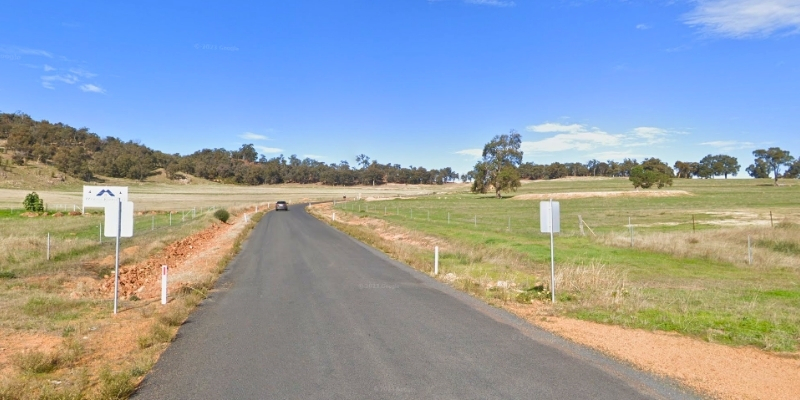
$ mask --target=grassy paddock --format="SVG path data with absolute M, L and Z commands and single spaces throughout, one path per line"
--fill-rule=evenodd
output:
M 557 289 L 560 311 L 580 318 L 628 326 L 680 332 L 712 341 L 736 345 L 752 345 L 772 351 L 795 351 L 800 340 L 800 195 L 800 186 L 791 181 L 777 188 L 768 180 L 677 180 L 671 190 L 686 192 L 673 197 L 646 197 L 636 196 L 569 198 L 571 192 L 631 191 L 629 181 L 617 179 L 545 181 L 525 184 L 516 195 L 533 194 L 560 199 L 562 232 L 556 235 Z M 492 199 L 488 196 L 449 193 L 410 200 L 339 202 L 337 212 L 380 218 L 411 231 L 441 238 L 462 248 L 483 252 L 503 252 L 522 261 L 514 264 L 443 252 L 441 270 L 483 285 L 508 286 L 511 279 L 518 299 L 544 298 L 549 288 L 550 236 L 539 232 L 539 200 Z M 586 224 L 582 235 L 579 229 L 579 214 Z M 748 236 L 751 244 L 752 264 L 748 252 Z

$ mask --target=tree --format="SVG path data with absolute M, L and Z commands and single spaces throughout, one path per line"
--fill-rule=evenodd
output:
M 641 165 L 634 166 L 631 170 L 629 178 L 635 188 L 642 188 L 646 189 L 656 185 L 659 189 L 667 185 L 672 186 L 673 182 L 674 171 L 670 168 L 668 164 L 662 162 L 657 158 L 645 159 Z
M 766 150 L 760 149 L 753 151 L 753 155 L 756 157 L 754 163 L 746 170 L 752 175 L 751 170 L 756 173 L 761 172 L 759 168 L 766 169 L 767 175 L 772 172 L 774 175 L 774 181 L 776 186 L 780 175 L 781 166 L 791 166 L 795 159 L 791 156 L 789 151 L 782 150 L 778 147 L 773 147 Z
M 474 181 L 472 187 L 472 193 L 486 193 L 490 187 L 494 189 L 497 198 L 501 198 L 501 191 L 515 191 L 520 185 L 517 169 L 522 161 L 523 153 L 520 149 L 521 143 L 521 135 L 512 129 L 509 134 L 495 136 L 490 142 L 485 145 L 482 154 L 483 159 L 474 166 Z
M 36 192 L 31 192 L 24 198 L 23 205 L 26 210 L 32 212 L 40 212 L 44 211 L 44 206 L 43 201 Z
M 787 171 L 784 175 L 785 178 L 793 178 L 795 179 L 800 178 L 800 160 L 795 160 Z
M 735 176 L 737 175 L 740 168 L 737 158 L 726 155 L 710 155 L 710 154 L 699 161 L 697 170 L 695 174 L 700 177 L 708 179 L 714 176 L 724 176 L 726 180 L 729 174 Z
M 356 156 L 356 163 L 361 165 L 362 169 L 366 169 L 370 164 L 370 157 L 367 156 L 362 153 L 362 154 Z
M 255 149 L 253 144 L 243 144 L 239 150 L 231 153 L 232 158 L 238 159 L 252 163 L 256 161 L 258 154 Z
M 696 170 L 696 163 L 686 162 L 680 161 L 676 161 L 673 167 L 677 172 L 677 178 L 685 178 L 690 179 Z

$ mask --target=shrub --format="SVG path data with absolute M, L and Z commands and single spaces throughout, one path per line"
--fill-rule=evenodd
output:
M 21 370 L 30 373 L 48 373 L 54 371 L 58 366 L 60 360 L 56 354 L 50 354 L 40 351 L 32 351 L 15 354 L 12 358 L 13 364 Z
M 24 207 L 27 211 L 34 212 L 40 212 L 44 211 L 43 201 L 36 192 L 32 192 L 26 196 L 23 202 Z
M 228 211 L 224 209 L 218 209 L 214 214 L 213 213 L 214 217 L 221 221 L 221 222 L 226 223 L 230 217 L 230 215 Z

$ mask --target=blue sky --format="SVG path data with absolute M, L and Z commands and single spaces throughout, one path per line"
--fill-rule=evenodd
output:
M 779 146 L 800 157 L 800 0 L 535 0 L 315 0 L 248 2 L 73 1 L 69 2 L 14 2 L 0 17 L 0 111 L 22 111 L 36 118 L 88 128 L 99 135 L 137 141 L 164 152 L 187 154 L 203 148 L 236 149 L 249 142 L 267 157 L 296 154 L 329 163 L 347 159 L 351 164 L 361 152 L 380 162 L 436 168 L 449 166 L 462 173 L 471 169 L 485 142 L 514 128 L 523 135 L 524 162 L 542 163 L 656 157 L 666 161 L 697 161 L 708 153 L 736 155 L 744 168 L 752 162 L 752 149 Z

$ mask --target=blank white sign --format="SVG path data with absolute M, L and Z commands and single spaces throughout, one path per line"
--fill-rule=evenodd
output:
M 108 203 L 105 208 L 105 223 L 104 236 L 109 237 L 116 237 L 119 218 L 119 203 Z M 122 201 L 122 213 L 120 237 L 133 237 L 133 215 L 134 207 L 133 202 L 127 201 Z
M 541 233 L 556 233 L 560 232 L 560 207 L 559 202 L 544 201 L 540 203 L 540 211 Z M 550 208 L 552 203 L 552 209 Z M 550 220 L 552 215 L 552 221 Z

